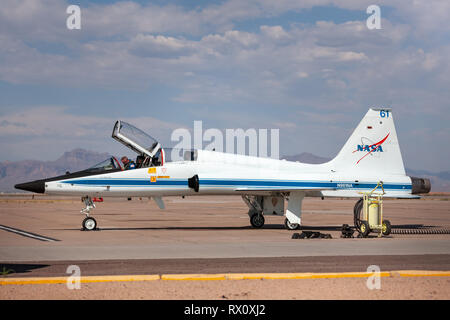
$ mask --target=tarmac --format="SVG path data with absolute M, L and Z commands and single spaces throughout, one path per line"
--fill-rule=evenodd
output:
M 81 223 L 84 217 L 80 212 L 83 205 L 79 198 L 41 196 L 28 194 L 0 196 L 0 270 L 4 272 L 0 280 L 27 279 L 67 279 L 67 267 L 74 264 L 80 268 L 82 277 L 120 276 L 125 277 L 148 276 L 155 280 L 151 283 L 141 280 L 128 282 L 119 292 L 110 289 L 119 285 L 119 280 L 97 283 L 83 283 L 84 290 L 69 293 L 65 285 L 61 283 L 0 285 L 0 299 L 36 299 L 32 292 L 40 292 L 38 299 L 113 299 L 117 298 L 132 299 L 205 299 L 206 292 L 211 292 L 210 299 L 220 299 L 224 296 L 233 299 L 328 299 L 330 291 L 342 292 L 331 299 L 425 299 L 450 299 L 450 234 L 393 234 L 381 237 L 374 233 L 368 238 L 340 238 L 342 224 L 353 225 L 353 206 L 356 199 L 334 199 L 306 198 L 303 204 L 302 230 L 290 231 L 283 228 L 284 217 L 268 215 L 263 229 L 250 228 L 246 205 L 239 196 L 189 197 L 165 197 L 166 210 L 160 210 L 155 203 L 145 198 L 121 199 L 104 199 L 91 214 L 98 222 L 99 231 L 81 231 Z M 450 194 L 433 194 L 418 200 L 384 200 L 384 218 L 390 220 L 394 230 L 450 230 Z M 357 285 L 359 294 L 350 295 L 338 289 L 367 277 L 368 267 L 374 265 L 387 274 L 384 284 L 393 288 L 383 294 Z M 293 234 L 304 230 L 330 234 L 331 239 L 292 239 Z M 325 290 L 314 289 L 315 295 L 303 295 L 296 286 L 287 285 L 299 281 Z M 176 287 L 163 279 L 167 275 L 176 275 L 182 278 Z M 413 285 L 431 289 L 425 292 L 410 290 Z M 204 280 L 212 275 L 220 275 L 220 282 Z M 194 294 L 192 281 L 203 283 Z M 355 275 L 346 277 L 325 277 L 326 274 Z M 283 283 L 284 292 L 275 289 L 277 282 Z M 146 291 L 148 287 L 157 286 L 159 293 Z M 325 282 L 332 285 L 334 289 L 325 289 Z M 406 270 L 412 270 L 406 277 L 400 276 Z M 264 280 L 270 280 L 265 282 L 264 294 L 260 293 Z M 219 293 L 227 288 L 228 295 Z M 419 272 L 422 276 L 410 276 Z M 275 279 L 266 277 L 275 274 Z M 240 278 L 235 275 L 248 275 Z M 236 285 L 229 286 L 230 281 Z

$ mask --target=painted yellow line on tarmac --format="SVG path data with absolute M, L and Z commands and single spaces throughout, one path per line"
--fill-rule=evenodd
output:
M 226 274 L 169 274 L 167 275 L 161 275 L 161 280 L 185 280 L 189 281 L 200 280 L 204 281 L 215 280 L 227 280 L 227 278 Z
M 80 278 L 80 283 L 107 282 L 134 281 L 152 281 L 161 279 L 160 275 L 128 275 L 126 276 L 85 276 Z M 17 285 L 30 284 L 66 284 L 70 277 L 49 277 L 33 278 L 29 278 L 10 278 L 0 279 L 0 285 L 4 285 L 13 284 Z M 71 275 L 70 280 L 74 279 Z
M 226 274 L 228 280 L 247 280 L 262 279 L 273 280 L 306 279 L 316 279 L 339 278 L 348 278 L 369 277 L 374 275 L 374 273 L 360 272 L 353 272 L 349 273 L 256 273 L 234 274 Z M 380 272 L 378 275 L 381 277 L 387 277 L 391 276 L 390 272 Z
M 401 270 L 397 271 L 392 271 L 380 272 L 380 274 L 363 272 L 325 273 L 240 273 L 218 274 L 174 274 L 152 275 L 129 275 L 107 276 L 85 276 L 80 278 L 80 283 L 109 282 L 119 282 L 154 281 L 158 280 L 171 281 L 201 281 L 224 280 L 281 280 L 304 279 L 321 279 L 344 278 L 365 278 L 377 275 L 381 277 L 443 277 L 450 276 L 450 271 L 433 271 L 411 270 Z M 0 278 L 0 285 L 14 285 L 37 284 L 64 284 L 68 282 L 69 277 L 33 277 L 28 278 Z M 73 281 L 73 276 L 69 278 Z
M 412 270 L 404 270 L 400 271 L 397 271 L 400 276 L 407 277 L 421 277 L 428 276 L 426 277 L 439 276 L 450 276 L 450 271 L 430 271 Z

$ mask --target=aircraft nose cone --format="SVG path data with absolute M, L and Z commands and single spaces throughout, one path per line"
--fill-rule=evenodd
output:
M 38 193 L 44 193 L 45 191 L 45 181 L 43 180 L 35 180 L 37 181 L 28 182 L 20 184 L 16 184 L 15 187 L 17 189 L 33 192 Z

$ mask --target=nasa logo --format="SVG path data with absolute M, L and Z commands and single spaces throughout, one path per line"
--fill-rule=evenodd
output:
M 382 146 L 382 144 L 386 141 L 390 134 L 389 132 L 383 139 L 376 143 L 370 145 L 362 144 L 357 145 L 357 147 L 355 151 L 352 152 L 354 153 L 359 151 L 366 152 L 367 152 L 363 157 L 358 160 L 356 164 L 357 164 L 368 155 L 373 153 L 374 152 L 384 152 Z
M 356 151 L 379 152 L 383 152 L 382 146 L 370 145 L 358 145 Z

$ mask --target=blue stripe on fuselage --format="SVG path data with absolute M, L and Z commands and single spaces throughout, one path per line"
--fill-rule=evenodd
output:
M 376 187 L 378 183 L 360 183 L 340 182 L 342 181 L 334 182 L 312 181 L 288 181 L 266 180 L 216 180 L 200 179 L 200 186 L 226 186 L 249 187 L 293 187 L 316 188 L 336 188 L 337 190 L 356 189 L 372 189 Z M 383 184 L 384 189 L 395 190 L 411 190 L 411 184 L 388 184 Z
M 288 181 L 266 180 L 257 180 L 207 179 L 199 179 L 200 186 L 209 187 L 261 187 L 288 187 L 321 188 L 336 188 L 336 190 L 357 189 L 371 189 L 376 187 L 377 183 L 372 183 L 368 182 L 364 183 L 338 182 L 312 181 Z M 135 187 L 144 186 L 148 187 L 157 186 L 177 186 L 188 187 L 187 179 L 178 180 L 176 179 L 159 179 L 155 182 L 152 182 L 148 179 L 79 179 L 77 180 L 60 181 L 63 183 L 90 186 L 112 186 Z M 382 186 L 387 190 L 411 190 L 411 184 L 391 184 L 387 183 Z
M 160 185 L 177 186 L 187 186 L 187 180 L 168 180 L 164 179 L 158 180 L 154 182 L 151 182 L 150 179 L 146 180 L 122 179 L 81 179 L 79 180 L 62 181 L 62 183 L 74 184 L 78 185 L 97 186 L 150 186 L 157 185 L 162 186 Z

